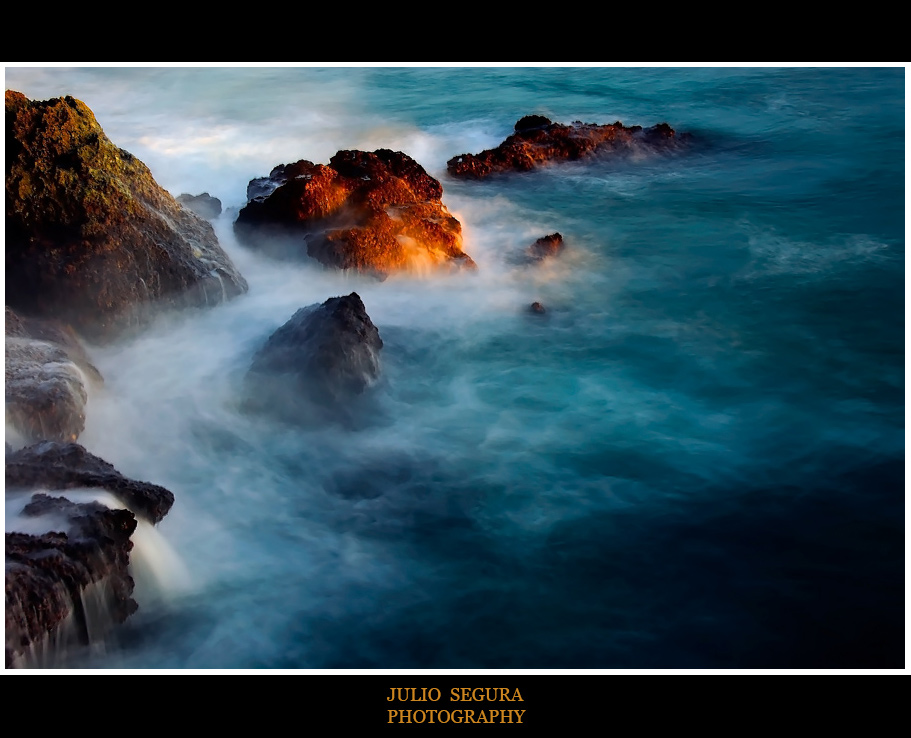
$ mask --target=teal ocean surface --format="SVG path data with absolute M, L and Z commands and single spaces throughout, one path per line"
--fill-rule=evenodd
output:
M 132 477 L 169 487 L 177 503 L 157 528 L 142 528 L 135 552 L 137 615 L 91 647 L 49 655 L 41 665 L 68 668 L 516 669 L 899 668 L 904 664 L 904 470 L 905 72 L 903 68 L 6 68 L 6 86 L 36 100 L 70 94 L 88 104 L 111 141 L 140 158 L 171 194 L 209 192 L 226 206 L 214 225 L 221 243 L 251 286 L 248 294 L 212 309 L 165 315 L 139 337 L 90 350 L 106 384 L 89 399 L 83 445 Z M 476 273 L 394 276 L 384 281 L 326 271 L 317 264 L 276 262 L 237 243 L 232 226 L 251 179 L 299 158 L 324 163 L 340 149 L 405 151 L 443 184 L 443 201 L 463 225 L 464 249 L 479 265 Z M 376 418 L 356 429 L 291 427 L 241 412 L 237 394 L 256 349 L 299 308 L 354 291 L 360 295 L 384 342 Z M 574 162 L 482 181 L 456 181 L 445 172 L 448 158 L 496 146 L 529 113 L 564 122 L 668 124 L 693 138 L 681 151 Z M 565 237 L 564 253 L 535 267 L 514 258 L 537 238 L 558 231 Z

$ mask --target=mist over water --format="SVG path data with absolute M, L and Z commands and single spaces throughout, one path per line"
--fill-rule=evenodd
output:
M 171 194 L 209 192 L 227 207 L 215 226 L 220 242 L 251 286 L 248 294 L 212 309 L 164 315 L 141 336 L 89 350 L 106 383 L 90 395 L 82 444 L 126 475 L 171 488 L 177 503 L 156 529 L 140 532 L 136 598 L 141 610 L 99 648 L 65 655 L 70 668 L 894 668 L 903 665 L 904 435 L 904 77 L 901 69 L 311 69 L 43 69 L 6 68 L 6 86 L 37 100 L 68 93 L 87 103 L 112 142 L 138 156 Z M 443 202 L 463 225 L 464 249 L 478 264 L 477 274 L 393 276 L 384 282 L 266 258 L 236 242 L 232 225 L 250 179 L 302 158 L 324 164 L 339 149 L 404 150 L 443 183 Z M 241 411 L 241 384 L 255 352 L 298 308 L 354 291 L 360 295 L 383 340 L 381 376 L 356 427 L 299 428 Z M 562 122 L 669 124 L 696 137 L 690 150 L 572 164 L 481 182 L 454 181 L 444 171 L 448 158 L 498 145 L 520 117 L 534 112 Z M 529 267 L 516 259 L 533 240 L 558 230 L 566 241 L 561 256 Z M 534 300 L 545 304 L 544 316 L 527 310 Z

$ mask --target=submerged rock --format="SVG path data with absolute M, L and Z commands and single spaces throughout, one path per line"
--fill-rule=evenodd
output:
M 5 484 L 8 489 L 16 488 L 25 490 L 38 489 L 51 490 L 81 488 L 101 488 L 110 492 L 123 502 L 132 512 L 154 524 L 159 522 L 168 513 L 174 502 L 174 494 L 161 486 L 127 478 L 106 461 L 90 453 L 79 444 L 46 441 L 6 454 Z
M 274 168 L 268 177 L 251 181 L 248 187 L 248 204 L 240 211 L 234 228 L 241 242 L 280 257 L 310 256 L 328 267 L 372 273 L 382 276 L 399 271 L 465 267 L 475 268 L 473 260 L 462 251 L 461 225 L 442 203 L 442 186 L 408 155 L 381 148 L 373 152 L 351 150 L 339 151 L 326 166 L 304 160 Z
M 207 191 L 199 195 L 191 195 L 187 193 L 183 193 L 177 197 L 177 202 L 193 211 L 198 215 L 208 220 L 212 220 L 218 218 L 222 212 L 222 204 L 220 200 L 212 196 Z
M 298 310 L 287 323 L 275 331 L 255 356 L 246 378 L 247 408 L 269 412 L 291 422 L 305 423 L 336 417 L 344 418 L 351 405 L 378 378 L 380 370 L 379 353 L 383 343 L 358 294 L 330 298 L 321 305 L 316 304 Z
M 211 305 L 246 291 L 247 284 L 218 243 L 212 225 L 181 205 L 156 183 L 147 167 L 132 155 L 111 143 L 86 104 L 69 96 L 45 101 L 31 101 L 19 92 L 6 91 L 6 206 L 6 300 L 17 310 L 45 317 L 64 317 L 83 335 L 95 341 L 109 340 L 149 318 L 153 306 Z
M 5 365 L 5 402 L 7 427 L 27 444 L 42 440 L 75 441 L 84 429 L 88 385 L 103 381 L 100 373 L 89 360 L 86 351 L 72 329 L 55 321 L 21 317 L 6 307 Z
M 137 610 L 137 604 L 132 597 L 134 582 L 129 571 L 130 552 L 133 546 L 130 537 L 138 525 L 134 516 L 129 510 L 111 510 L 97 502 L 77 504 L 65 499 L 37 493 L 21 512 L 28 517 L 48 517 L 48 525 L 55 531 L 37 535 L 10 531 L 5 534 L 5 664 L 7 668 L 30 665 L 27 656 L 31 649 L 71 640 L 86 645 L 106 623 L 121 623 Z
M 529 308 L 530 312 L 537 314 L 545 314 L 546 310 L 542 303 L 536 301 L 531 304 Z
M 554 123 L 544 116 L 530 115 L 519 120 L 515 126 L 515 131 L 498 146 L 475 155 L 465 154 L 451 158 L 447 164 L 448 173 L 456 178 L 481 179 L 498 172 L 517 171 L 528 171 L 550 162 L 576 160 L 593 155 L 641 149 L 667 148 L 687 139 L 689 134 L 679 135 L 665 122 L 646 129 L 639 126 L 625 126 L 619 122 L 603 125 L 576 121 L 570 125 Z

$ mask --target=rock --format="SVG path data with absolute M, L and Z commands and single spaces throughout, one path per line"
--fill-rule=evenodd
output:
M 539 128 L 545 128 L 551 125 L 552 121 L 545 116 L 535 115 L 528 115 L 519 120 L 514 127 L 515 132 L 521 132 L 528 131 Z
M 248 183 L 246 196 L 248 201 L 266 198 L 280 186 L 299 176 L 308 177 L 312 173 L 313 163 L 306 160 L 302 160 L 292 164 L 282 164 L 275 167 L 267 177 L 255 178 Z
M 72 327 L 58 320 L 39 318 L 17 314 L 7 305 L 5 311 L 5 329 L 7 337 L 29 338 L 54 344 L 60 347 L 89 377 L 94 382 L 103 383 L 102 375 L 92 362 L 85 347 Z
M 53 344 L 26 338 L 5 338 L 5 370 L 6 374 L 5 393 L 6 419 L 26 443 L 47 439 L 61 441 L 75 441 L 84 429 L 87 396 L 83 374 L 65 351 Z
M 41 102 L 28 100 L 21 92 L 6 91 L 7 224 L 6 229 L 6 300 L 15 310 L 50 318 L 64 315 L 79 333 L 97 342 L 110 340 L 150 318 L 153 308 L 213 304 L 247 291 L 247 284 L 220 247 L 211 224 L 181 206 L 155 182 L 147 167 L 132 155 L 112 144 L 85 103 L 68 96 Z
M 137 525 L 134 515 L 126 510 L 111 510 L 99 503 L 76 504 L 66 499 L 37 493 L 22 511 L 27 516 L 48 516 L 48 526 L 65 528 L 40 535 L 7 531 L 5 540 L 6 584 L 5 615 L 5 667 L 28 666 L 29 651 L 38 650 L 50 643 L 65 643 L 69 640 L 87 644 L 106 623 L 121 623 L 138 608 L 132 597 L 134 582 L 129 572 L 129 557 L 133 544 L 130 538 Z
M 87 388 L 92 383 L 99 384 L 103 381 L 100 372 L 91 364 L 85 350 L 71 328 L 54 321 L 21 317 L 7 307 L 6 313 L 5 362 L 5 401 L 7 426 L 27 444 L 42 440 L 75 441 L 84 429 L 86 404 L 88 399 Z
M 30 654 L 72 642 L 87 643 L 109 627 L 122 622 L 138 608 L 132 597 L 134 583 L 129 571 L 132 535 L 137 526 L 137 516 L 157 524 L 172 507 L 174 495 L 162 487 L 126 478 L 106 462 L 74 443 L 45 442 L 16 451 L 6 450 L 6 485 L 8 505 L 12 493 L 37 489 L 103 488 L 131 509 L 110 509 L 99 502 L 79 503 L 42 493 L 33 495 L 21 512 L 27 518 L 46 519 L 46 533 L 6 532 L 6 667 L 29 666 Z M 19 520 L 13 523 L 7 518 L 7 526 L 34 529 L 39 526 Z
M 101 488 L 109 491 L 124 503 L 132 512 L 154 524 L 159 522 L 168 512 L 174 503 L 174 494 L 168 490 L 155 484 L 133 480 L 122 475 L 110 464 L 90 453 L 79 444 L 46 441 L 6 454 L 5 482 L 7 489 L 36 489 L 57 490 L 79 488 Z
M 206 192 L 196 196 L 184 193 L 177 197 L 177 202 L 188 208 L 201 217 L 210 220 L 218 218 L 222 212 L 222 205 L 221 201 Z
M 291 422 L 304 423 L 346 415 L 346 409 L 380 376 L 379 352 L 383 345 L 377 329 L 370 319 L 358 293 L 330 298 L 320 306 L 316 304 L 298 310 L 289 321 L 277 330 L 255 356 L 246 378 L 248 400 L 247 408 L 269 412 Z
M 637 126 L 627 127 L 620 123 L 601 125 L 577 121 L 569 125 L 554 123 L 544 116 L 530 115 L 522 118 L 515 124 L 515 133 L 506 138 L 499 146 L 476 155 L 465 154 L 451 158 L 447 164 L 448 173 L 456 178 L 481 179 L 498 172 L 517 171 L 528 171 L 550 162 L 576 160 L 589 156 L 640 149 L 668 148 L 689 139 L 689 134 L 678 135 L 666 122 L 647 129 Z
M 558 232 L 552 234 L 538 239 L 525 250 L 525 254 L 527 262 L 539 262 L 548 257 L 558 255 L 564 248 L 563 236 Z
M 28 331 L 21 317 L 11 310 L 9 306 L 5 306 L 5 336 L 28 336 Z
M 462 250 L 461 225 L 442 203 L 442 186 L 417 163 L 403 152 L 380 149 L 373 152 L 342 150 L 331 158 L 328 166 L 303 160 L 274 168 L 268 177 L 251 181 L 248 190 L 249 203 L 239 212 L 234 231 L 243 243 L 282 258 L 310 256 L 327 267 L 371 273 L 382 277 L 394 272 L 477 266 Z
M 530 305 L 530 312 L 537 314 L 545 314 L 546 312 L 544 307 L 541 303 L 536 301 Z

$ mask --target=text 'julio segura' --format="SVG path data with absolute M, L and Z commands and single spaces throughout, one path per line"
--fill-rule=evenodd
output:
M 521 723 L 525 709 L 493 709 L 388 709 L 388 723 L 448 723 Z M 519 689 L 499 688 L 463 688 L 453 687 L 449 693 L 449 702 L 524 702 Z M 438 702 L 443 695 L 438 688 L 391 688 L 387 701 L 408 702 Z

